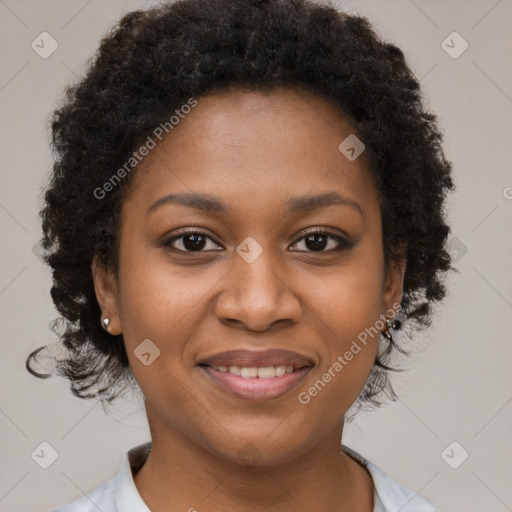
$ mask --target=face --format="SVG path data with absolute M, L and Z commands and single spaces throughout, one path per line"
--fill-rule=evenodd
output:
M 96 292 L 104 316 L 111 317 L 111 334 L 122 333 L 133 373 L 144 395 L 152 435 L 177 435 L 225 459 L 237 461 L 246 450 L 256 452 L 261 464 L 278 464 L 307 452 L 342 425 L 344 415 L 362 390 L 374 362 L 384 314 L 401 299 L 404 267 L 391 266 L 385 271 L 379 199 L 363 155 L 351 161 L 337 148 L 352 131 L 340 112 L 326 100 L 307 93 L 277 88 L 268 94 L 244 91 L 216 93 L 197 99 L 197 106 L 140 162 L 122 209 L 118 282 L 111 271 L 93 264 Z M 241 376 L 236 367 L 249 367 Z M 318 201 L 310 198 L 327 194 Z M 275 349 L 292 352 L 269 352 Z

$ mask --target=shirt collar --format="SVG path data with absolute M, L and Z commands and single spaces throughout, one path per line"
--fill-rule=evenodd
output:
M 342 450 L 348 455 L 363 465 L 370 472 L 374 485 L 374 512 L 389 512 L 397 510 L 404 512 L 414 511 L 415 512 L 437 512 L 435 508 L 416 492 L 394 480 L 391 476 L 370 461 L 365 458 L 357 452 L 342 444 Z
M 143 465 L 151 450 L 151 442 L 147 442 L 131 449 L 126 453 L 116 478 L 115 487 L 115 495 L 116 509 L 120 512 L 151 512 L 142 499 L 134 483 L 133 476 Z

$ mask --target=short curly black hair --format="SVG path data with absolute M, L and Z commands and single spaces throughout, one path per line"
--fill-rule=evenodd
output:
M 121 206 L 136 170 L 124 178 L 110 193 L 99 199 L 96 192 L 120 168 L 147 137 L 191 98 L 199 98 L 210 91 L 224 91 L 236 88 L 263 92 L 279 86 L 315 93 L 340 108 L 365 146 L 365 155 L 380 197 L 385 260 L 407 258 L 401 309 L 402 320 L 418 329 L 430 326 L 433 304 L 446 296 L 445 275 L 452 267 L 447 245 L 450 230 L 445 221 L 445 199 L 448 191 L 454 189 L 450 164 L 443 154 L 436 116 L 424 108 L 420 84 L 407 65 L 402 50 L 378 36 L 367 18 L 341 12 L 330 3 L 321 4 L 308 0 L 180 0 L 149 9 L 129 12 L 102 38 L 98 51 L 88 63 L 86 74 L 66 88 L 64 99 L 51 118 L 52 139 L 55 161 L 40 213 L 42 219 L 44 259 L 53 271 L 52 299 L 60 316 L 51 325 L 67 355 L 58 361 L 55 373 L 69 379 L 73 395 L 110 402 L 130 383 L 134 383 L 122 335 L 113 336 L 100 327 L 101 312 L 95 295 L 91 267 L 93 257 L 117 272 Z M 384 395 L 395 398 L 388 376 L 392 356 L 402 347 L 383 338 L 373 369 L 358 402 L 377 407 Z M 50 376 L 30 368 L 42 346 L 27 357 L 26 366 L 32 374 L 42 377 Z

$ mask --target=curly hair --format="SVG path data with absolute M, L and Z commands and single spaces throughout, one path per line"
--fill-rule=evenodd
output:
M 103 37 L 82 78 L 67 86 L 61 103 L 51 116 L 52 147 L 55 159 L 40 215 L 42 219 L 44 260 L 52 269 L 51 297 L 60 316 L 50 324 L 67 356 L 59 360 L 54 373 L 69 379 L 72 393 L 81 398 L 99 398 L 107 403 L 117 398 L 128 383 L 134 383 L 122 335 L 113 336 L 100 327 L 101 313 L 93 285 L 91 265 L 94 256 L 118 275 L 120 212 L 135 170 L 100 200 L 95 192 L 128 160 L 140 143 L 192 96 L 197 98 L 213 90 L 222 91 L 239 88 L 262 92 L 280 86 L 311 92 L 325 98 L 342 111 L 365 146 L 365 155 L 380 197 L 385 262 L 406 258 L 406 267 L 400 315 L 409 328 L 422 329 L 431 325 L 433 304 L 446 296 L 445 272 L 453 268 L 447 246 L 450 229 L 445 222 L 444 202 L 448 191 L 454 189 L 450 163 L 444 157 L 436 116 L 425 109 L 419 84 L 398 47 L 380 38 L 366 17 L 341 12 L 330 3 L 321 4 L 308 0 L 180 0 L 154 8 L 129 12 Z M 388 377 L 396 352 L 408 353 L 394 340 L 382 339 L 372 371 L 357 403 L 378 408 L 384 395 L 396 398 Z M 27 356 L 26 369 L 40 377 L 49 376 L 31 368 L 42 346 Z

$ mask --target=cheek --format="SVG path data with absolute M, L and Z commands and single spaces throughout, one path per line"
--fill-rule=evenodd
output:
M 205 291 L 201 294 L 203 286 L 197 283 L 193 286 L 182 280 L 175 270 L 155 258 L 151 250 L 144 253 L 128 242 L 121 255 L 119 276 L 120 286 L 119 310 L 124 342 L 132 371 L 143 393 L 149 398 L 154 392 L 163 393 L 166 387 L 177 386 L 172 379 L 180 373 L 184 349 L 184 340 L 191 336 L 189 318 L 193 318 L 198 310 L 198 305 Z
M 180 267 L 169 264 L 165 257 L 165 249 L 141 249 L 142 244 L 131 244 L 128 239 L 120 258 L 120 313 L 126 345 L 132 346 L 146 338 L 150 338 L 161 348 L 179 350 L 179 339 L 186 338 L 184 331 L 196 323 L 193 316 L 200 313 L 203 302 L 208 297 L 208 292 L 219 279 L 218 272 L 196 272 L 193 267 Z
M 303 401 L 321 409 L 335 415 L 348 409 L 356 399 L 367 380 L 375 360 L 381 331 L 385 328 L 381 307 L 382 301 L 383 265 L 378 246 L 371 248 L 363 247 L 333 273 L 320 280 L 315 276 L 316 285 L 312 287 L 314 280 L 310 280 L 309 290 L 314 290 L 308 296 L 311 308 L 326 336 L 322 351 L 322 364 L 318 369 L 314 386 L 303 390 L 306 394 Z
M 332 334 L 331 347 L 337 350 L 341 350 L 362 332 L 374 325 L 384 311 L 382 309 L 384 269 L 382 256 L 378 246 L 369 239 L 365 244 L 355 249 L 343 263 L 325 273 L 311 273 L 307 275 L 303 286 L 304 292 L 303 298 L 316 316 L 326 324 Z

